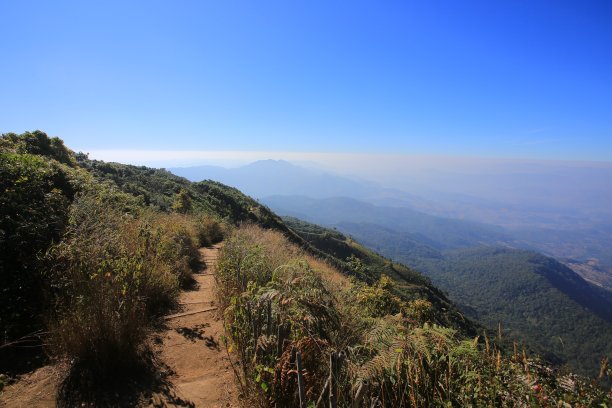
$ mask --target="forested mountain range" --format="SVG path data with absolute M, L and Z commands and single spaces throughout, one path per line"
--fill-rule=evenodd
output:
M 226 168 L 215 166 L 200 166 L 169 169 L 174 173 L 195 181 L 212 178 L 240 189 L 253 197 L 269 202 L 283 200 L 280 196 L 299 196 L 306 198 L 305 202 L 300 199 L 287 208 L 282 208 L 282 201 L 276 209 L 300 217 L 295 211 L 311 199 L 329 199 L 350 198 L 395 212 L 399 208 L 415 211 L 409 217 L 422 217 L 424 223 L 432 223 L 432 216 L 442 218 L 442 227 L 448 226 L 450 236 L 454 234 L 453 228 L 465 221 L 462 236 L 479 238 L 482 227 L 495 231 L 498 236 L 481 236 L 486 244 L 503 242 L 503 245 L 537 251 L 561 260 L 586 279 L 595 284 L 612 290 L 612 227 L 609 209 L 605 205 L 612 193 L 606 183 L 612 173 L 605 167 L 601 168 L 553 163 L 501 163 L 479 173 L 474 171 L 452 171 L 436 169 L 434 163 L 425 171 L 404 175 L 397 173 L 390 188 L 376 183 L 278 160 L 262 160 L 242 167 Z

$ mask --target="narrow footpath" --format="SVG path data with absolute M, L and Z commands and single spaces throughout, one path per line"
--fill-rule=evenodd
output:
M 190 401 L 197 407 L 241 407 L 238 399 L 239 391 L 226 349 L 222 341 L 224 333 L 223 323 L 216 305 L 216 286 L 215 271 L 220 245 L 200 249 L 201 258 L 207 267 L 194 274 L 196 284 L 193 289 L 184 291 L 180 296 L 181 312 L 166 317 L 167 330 L 161 334 L 160 357 L 175 373 L 171 380 L 177 393 L 182 399 Z M 165 401 L 160 401 L 163 407 Z

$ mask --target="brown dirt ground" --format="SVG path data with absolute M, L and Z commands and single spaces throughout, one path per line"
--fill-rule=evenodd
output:
M 39 408 L 56 407 L 56 395 L 58 385 L 65 375 L 66 367 L 59 365 L 47 365 L 20 377 L 17 382 L 6 387 L 0 394 L 0 407 L 22 408 L 31 407 Z
M 182 313 L 167 317 L 167 330 L 161 334 L 163 343 L 159 348 L 161 359 L 176 373 L 171 380 L 177 393 L 183 398 L 194 403 L 196 407 L 240 407 L 239 392 L 226 349 L 221 338 L 224 334 L 223 322 L 215 306 L 216 293 L 215 266 L 220 246 L 200 249 L 201 256 L 208 268 L 195 275 L 196 290 L 186 291 L 181 294 L 180 302 L 183 309 Z

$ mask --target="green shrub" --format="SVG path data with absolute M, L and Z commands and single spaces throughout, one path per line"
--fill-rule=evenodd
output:
M 371 317 L 380 317 L 400 313 L 405 306 L 403 301 L 398 297 L 392 294 L 393 282 L 388 276 L 382 275 L 377 282 L 372 285 L 368 285 L 357 280 L 353 280 L 353 289 L 356 303 Z
M 194 221 L 196 225 L 196 231 L 198 242 L 201 247 L 213 245 L 223 240 L 225 233 L 224 228 L 220 222 L 209 216 L 201 215 L 196 217 Z
M 71 169 L 54 161 L 49 161 L 38 156 L 0 151 L 0 280 L 2 284 L 0 291 L 0 331 L 4 340 L 19 337 L 34 330 L 40 323 L 39 314 L 43 306 L 41 302 L 45 285 L 41 272 L 44 266 L 41 259 L 50 244 L 60 238 L 68 219 L 68 208 L 76 188 Z

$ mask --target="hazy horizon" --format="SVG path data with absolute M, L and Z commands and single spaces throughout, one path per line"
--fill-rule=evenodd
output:
M 391 155 L 342 153 L 288 152 L 172 151 L 107 151 L 89 151 L 92 159 L 168 168 L 211 166 L 233 169 L 242 167 L 263 160 L 282 160 L 296 165 L 358 180 L 373 182 L 388 188 L 396 188 L 408 192 L 423 193 L 423 187 L 430 191 L 472 194 L 485 198 L 488 192 L 492 199 L 502 200 L 498 193 L 504 182 L 511 182 L 504 187 L 512 189 L 511 193 L 506 193 L 503 199 L 519 203 L 525 198 L 515 189 L 522 184 L 528 190 L 532 201 L 540 195 L 550 195 L 551 191 L 578 195 L 586 191 L 600 191 L 603 196 L 612 199 L 612 162 L 545 160 L 447 156 Z M 541 198 L 558 200 L 559 196 Z M 606 208 L 608 200 L 599 204 Z M 534 176 L 543 178 L 534 181 Z
M 443 154 L 419 154 L 334 152 L 298 151 L 241 151 L 219 150 L 151 150 L 129 149 L 97 149 L 77 148 L 76 151 L 87 153 L 91 159 L 160 168 L 170 167 L 217 166 L 228 168 L 234 168 L 265 160 L 278 160 L 336 171 L 351 170 L 362 168 L 362 161 L 365 160 L 372 164 L 379 164 L 371 170 L 386 168 L 390 169 L 399 165 L 405 168 L 421 168 L 434 167 L 438 169 L 453 168 L 476 169 L 481 166 L 502 166 L 510 164 L 517 164 L 579 167 L 612 168 L 612 160 L 547 159 L 524 157 L 441 155 Z

